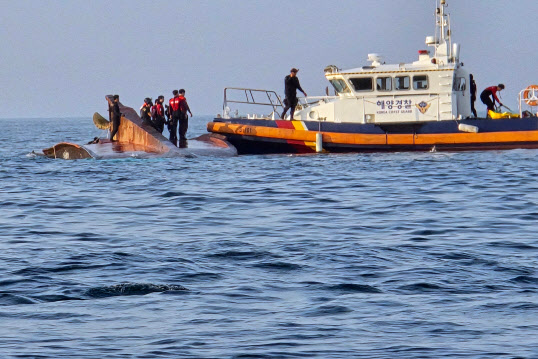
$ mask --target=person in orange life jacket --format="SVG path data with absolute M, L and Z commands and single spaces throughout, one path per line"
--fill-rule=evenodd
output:
M 188 118 L 187 111 L 192 118 L 193 115 L 185 97 L 185 90 L 180 88 L 179 92 L 180 110 L 181 116 L 179 120 L 179 131 L 180 147 L 186 147 L 186 133 L 188 129 Z
M 115 95 L 113 96 L 112 117 L 112 129 L 110 135 L 110 140 L 114 142 L 114 137 L 117 133 L 119 128 L 121 117 L 121 113 L 119 107 L 119 95 Z
M 496 101 L 500 104 L 498 105 L 504 106 L 500 101 L 497 96 L 497 92 L 501 91 L 505 88 L 504 84 L 500 84 L 497 86 L 492 86 L 487 88 L 481 93 L 480 98 L 483 103 L 487 106 L 488 114 L 489 117 L 489 111 L 495 111 L 495 101 Z
M 179 94 L 178 90 L 173 90 L 174 97 L 169 100 L 169 126 L 168 128 L 170 132 L 170 140 L 173 144 L 177 146 L 177 128 L 180 117 L 181 117 L 180 112 L 180 103 Z
M 307 97 L 307 95 L 301 87 L 297 75 L 298 69 L 292 68 L 289 75 L 285 77 L 285 98 L 284 103 L 285 107 L 281 117 L 284 120 L 286 112 L 290 109 L 290 119 L 293 120 L 295 109 L 298 103 L 297 94 L 297 88 Z
M 155 125 L 156 129 L 162 134 L 163 130 L 164 130 L 165 118 L 164 107 L 163 109 L 164 96 L 160 95 L 157 99 L 154 106 L 151 107 L 151 112 L 152 120 Z

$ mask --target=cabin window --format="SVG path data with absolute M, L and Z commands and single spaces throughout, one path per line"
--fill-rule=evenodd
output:
M 373 89 L 373 79 L 370 77 L 362 77 L 360 78 L 351 78 L 350 81 L 354 87 L 355 91 L 372 91 Z
M 454 79 L 454 83 L 453 90 L 456 91 L 465 91 L 466 89 L 466 78 L 464 77 L 457 77 Z
M 343 93 L 350 92 L 349 88 L 348 87 L 344 81 L 340 79 L 332 79 L 334 80 L 330 80 L 330 82 L 333 86 L 336 92 L 339 93 Z
M 396 90 L 409 90 L 410 88 L 410 77 L 408 76 L 396 76 L 394 80 L 395 86 L 394 86 Z
M 413 86 L 414 90 L 424 90 L 429 88 L 428 80 L 428 76 L 426 75 L 415 75 L 417 76 L 413 76 Z
M 379 91 L 391 91 L 392 89 L 392 78 L 390 77 L 378 77 L 376 80 L 376 89 Z

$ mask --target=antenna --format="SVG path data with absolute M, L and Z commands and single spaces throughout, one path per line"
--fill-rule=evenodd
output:
M 451 41 L 452 33 L 450 22 L 450 16 L 446 10 L 448 6 L 447 0 L 436 0 L 436 9 L 435 13 L 436 23 L 435 36 L 428 36 L 426 39 L 426 45 L 435 47 L 435 58 L 441 57 L 442 58 L 446 57 L 449 63 L 453 57 L 452 40 Z

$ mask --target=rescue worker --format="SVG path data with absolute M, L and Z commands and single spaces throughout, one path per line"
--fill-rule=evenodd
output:
M 155 128 L 156 127 L 152 121 L 151 120 L 151 107 L 153 106 L 152 99 L 150 98 L 145 98 L 144 100 L 144 104 L 141 106 L 140 111 L 140 116 L 145 124 L 147 124 Z
M 290 119 L 293 120 L 295 109 L 298 103 L 297 94 L 297 89 L 303 93 L 306 98 L 308 96 L 301 87 L 297 75 L 298 69 L 292 68 L 289 75 L 285 77 L 285 98 L 284 103 L 285 107 L 281 117 L 284 120 L 286 112 L 290 109 Z
M 180 88 L 179 93 L 180 108 L 179 131 L 179 139 L 180 143 L 179 147 L 183 148 L 186 147 L 187 142 L 186 133 L 188 129 L 188 118 L 187 111 L 192 118 L 193 115 L 185 97 L 185 90 Z
M 163 104 L 164 100 L 164 96 L 160 95 L 157 99 L 154 106 L 151 107 L 152 120 L 158 132 L 162 134 L 164 130 L 165 118 L 165 116 Z
M 475 108 L 475 104 L 477 97 L 477 88 L 476 83 L 472 74 L 470 74 L 470 83 L 471 103 L 471 110 L 475 118 L 477 118 L 477 112 Z
M 178 90 L 173 90 L 173 98 L 169 100 L 169 110 L 170 114 L 169 121 L 170 141 L 177 147 L 177 128 L 179 120 L 181 116 L 180 109 L 180 103 L 179 94 Z
M 170 123 L 171 117 L 170 108 L 169 104 L 166 104 L 165 107 L 165 119 L 166 117 L 165 123 L 167 126 L 168 131 L 170 131 Z
M 118 96 L 117 94 L 113 96 L 112 117 L 112 129 L 110 135 L 110 140 L 115 142 L 114 137 L 117 133 L 119 128 L 121 116 L 121 113 L 119 107 L 119 94 Z
M 505 88 L 504 84 L 500 84 L 497 86 L 492 86 L 487 88 L 482 92 L 480 97 L 482 102 L 486 105 L 487 105 L 488 116 L 489 118 L 489 111 L 495 111 L 495 101 L 499 103 L 500 106 L 504 106 L 500 101 L 497 96 L 497 92 L 501 91 Z

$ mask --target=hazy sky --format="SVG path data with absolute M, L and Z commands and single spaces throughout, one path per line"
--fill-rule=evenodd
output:
M 388 63 L 410 62 L 417 58 L 417 50 L 425 48 L 425 37 L 434 33 L 434 0 L 356 0 L 352 1 L 306 0 L 204 0 L 200 1 L 76 0 L 60 1 L 0 0 L 0 77 L 1 83 L 0 118 L 91 116 L 95 111 L 106 112 L 104 95 L 118 93 L 124 104 L 138 108 L 145 98 L 162 94 L 169 98 L 173 89 L 184 87 L 194 114 L 217 114 L 222 108 L 224 86 L 267 88 L 283 93 L 283 79 L 291 67 L 298 67 L 301 83 L 309 95 L 322 95 L 328 83 L 323 76 L 323 68 L 330 64 L 351 68 L 367 64 L 367 53 L 382 53 Z M 462 59 L 467 69 L 474 73 L 479 90 L 502 81 L 507 87 L 502 96 L 505 104 L 517 108 L 517 93 L 527 85 L 538 83 L 538 47 L 534 35 L 538 2 L 534 0 L 448 0 L 453 26 L 453 40 L 462 44 Z

